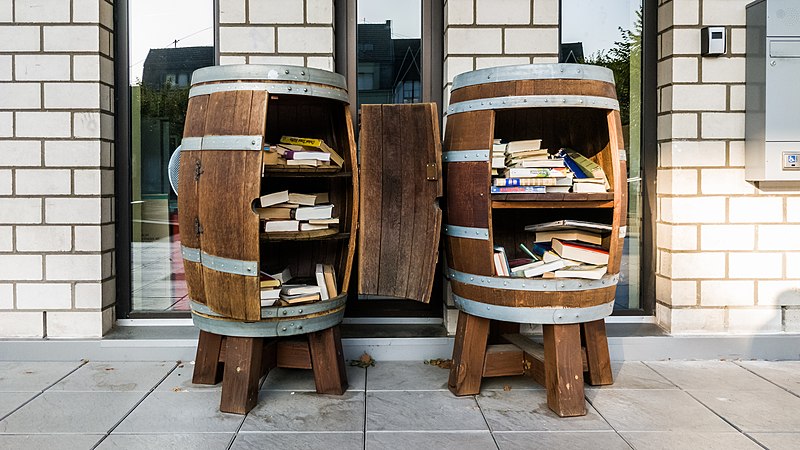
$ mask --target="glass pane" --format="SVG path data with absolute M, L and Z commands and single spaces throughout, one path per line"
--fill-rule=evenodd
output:
M 617 309 L 640 309 L 640 242 L 642 218 L 641 213 L 641 131 L 642 17 L 642 0 L 615 0 L 602 2 L 589 0 L 562 0 L 562 24 L 561 62 L 596 64 L 610 68 L 614 73 L 619 102 L 628 161 L 628 212 L 627 235 L 615 305 Z
M 358 106 L 365 104 L 418 103 L 422 101 L 421 73 L 422 69 L 421 36 L 421 0 L 414 0 L 401 2 L 388 0 L 358 0 L 357 15 L 358 19 L 357 32 L 357 72 Z
M 214 64 L 213 31 L 213 0 L 131 0 L 129 13 L 130 41 L 131 148 L 132 280 L 132 312 L 180 310 L 188 311 L 182 261 L 180 254 L 180 236 L 177 220 L 177 198 L 170 186 L 167 169 L 169 160 L 182 138 L 191 74 L 194 69 Z

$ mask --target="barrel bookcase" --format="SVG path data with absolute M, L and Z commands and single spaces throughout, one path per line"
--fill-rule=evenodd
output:
M 235 65 L 203 68 L 193 74 L 178 173 L 178 200 L 183 260 L 194 322 L 200 331 L 193 382 L 206 385 L 223 381 L 221 411 L 244 414 L 256 404 L 259 378 L 274 367 L 313 368 L 317 393 L 343 394 L 347 383 L 338 325 L 343 317 L 353 258 L 358 214 L 358 185 L 356 149 L 345 81 L 341 75 L 304 67 L 260 65 Z M 302 193 L 329 192 L 335 215 L 340 218 L 339 229 L 319 233 L 267 234 L 261 231 L 255 205 L 260 195 L 283 190 Z M 340 295 L 317 303 L 285 307 L 262 307 L 260 303 L 259 273 L 277 273 L 288 267 L 294 276 L 313 278 L 317 262 L 334 266 Z M 266 143 L 277 143 L 282 134 L 322 139 L 344 157 L 343 168 L 300 168 L 264 166 L 262 149 Z
M 446 193 L 445 226 L 448 277 L 459 314 L 449 386 L 456 395 L 477 395 L 483 377 L 528 373 L 547 388 L 548 407 L 561 416 L 585 415 L 583 379 L 594 385 L 612 384 L 604 318 L 612 313 L 625 231 L 626 202 L 626 171 L 621 122 L 612 71 L 601 67 L 572 64 L 545 64 L 482 69 L 457 76 L 454 81 L 447 116 L 444 151 Z M 611 224 L 608 272 L 599 280 L 496 277 L 493 262 L 493 245 L 503 245 L 511 258 L 522 257 L 518 244 L 532 239 L 523 226 L 563 219 L 578 219 Z M 599 164 L 606 173 L 612 189 L 605 193 L 491 194 L 491 150 L 494 138 L 509 140 L 542 139 L 542 148 L 571 147 Z M 518 334 L 520 323 L 543 324 L 543 348 Z

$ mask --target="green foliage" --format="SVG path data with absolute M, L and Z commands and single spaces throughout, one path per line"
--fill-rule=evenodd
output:
M 140 83 L 141 89 L 141 113 L 142 117 L 159 118 L 168 120 L 170 124 L 170 133 L 179 143 L 183 132 L 185 119 L 188 103 L 189 87 L 181 87 L 175 86 L 170 83 L 166 83 L 160 89 Z

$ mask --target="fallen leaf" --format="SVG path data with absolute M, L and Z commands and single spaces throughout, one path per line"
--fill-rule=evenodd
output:
M 430 359 L 432 360 L 427 360 L 423 362 L 428 365 L 436 366 L 443 369 L 450 369 L 452 365 L 452 360 L 450 359 Z
M 375 365 L 375 360 L 369 354 L 365 352 L 361 356 L 358 360 L 350 360 L 350 366 L 355 366 L 363 368 L 371 367 Z
M 503 390 L 506 391 L 511 391 L 512 387 L 509 385 L 507 384 L 503 386 Z

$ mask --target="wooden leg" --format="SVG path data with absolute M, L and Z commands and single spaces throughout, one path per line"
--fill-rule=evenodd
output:
M 273 368 L 277 367 L 277 349 L 279 341 L 276 339 L 272 339 L 266 340 L 266 338 L 262 346 L 263 348 L 261 361 L 260 378 L 266 376 Z
M 613 375 L 611 369 L 608 345 L 604 319 L 598 320 L 581 324 L 581 336 L 586 352 L 588 369 L 586 379 L 591 385 L 608 385 L 613 384 Z
M 245 338 L 228 336 L 226 340 L 226 356 L 220 410 L 224 412 L 240 414 L 246 414 L 256 405 L 258 396 L 258 384 L 262 369 L 263 343 L 263 338 Z
M 580 324 L 569 324 L 567 325 L 544 325 L 543 329 L 545 360 L 545 373 L 548 407 L 561 417 L 586 415 L 584 393 L 580 335 Z
M 449 380 L 449 388 L 456 396 L 475 395 L 480 392 L 480 388 L 490 324 L 491 320 L 470 315 L 459 311 L 457 329 Z
M 223 370 L 223 364 L 220 360 L 221 351 L 224 338 L 223 336 L 210 333 L 204 331 L 200 331 L 192 380 L 192 383 L 199 384 L 213 385 L 218 383 L 222 380 Z
M 309 334 L 308 339 L 311 357 L 312 370 L 314 375 L 317 393 L 326 394 L 343 395 L 348 386 L 339 327 L 338 325 L 324 330 Z

